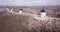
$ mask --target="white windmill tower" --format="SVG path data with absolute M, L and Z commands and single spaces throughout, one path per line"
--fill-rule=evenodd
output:
M 44 9 L 42 10 L 41 11 L 41 18 L 45 18 L 46 17 L 46 13 Z
M 22 13 L 23 9 L 18 9 L 20 10 L 19 13 Z

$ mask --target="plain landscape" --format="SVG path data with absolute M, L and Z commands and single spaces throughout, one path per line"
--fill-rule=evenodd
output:
M 38 6 L 26 7 L 12 6 L 4 6 L 2 7 L 1 5 L 0 10 L 0 32 L 60 32 L 60 17 L 59 19 L 60 15 L 60 6 Z M 41 10 L 45 9 L 43 10 L 45 10 L 47 14 L 46 14 L 45 18 L 41 18 L 40 15 L 41 17 Z M 23 12 L 18 12 L 21 11 Z M 8 12 L 8 10 L 9 10 L 9 11 Z M 12 11 L 11 12 L 11 10 L 12 10 Z M 56 14 L 55 15 L 55 13 L 56 13 Z

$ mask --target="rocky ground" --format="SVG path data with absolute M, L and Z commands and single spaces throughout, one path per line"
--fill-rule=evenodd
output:
M 60 18 L 56 18 L 50 17 L 47 16 L 47 17 L 43 19 L 44 18 L 39 17 L 39 15 L 36 15 L 23 12 L 24 13 L 0 13 L 0 32 L 60 32 Z

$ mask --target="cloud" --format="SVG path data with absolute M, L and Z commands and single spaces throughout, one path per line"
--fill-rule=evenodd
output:
M 60 0 L 0 0 L 0 6 L 42 6 L 47 5 L 45 6 L 54 5 L 60 5 Z

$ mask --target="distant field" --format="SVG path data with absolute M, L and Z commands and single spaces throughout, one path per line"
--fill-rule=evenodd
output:
M 11 11 L 11 9 L 14 11 L 20 11 L 20 10 L 24 12 L 33 14 L 38 15 L 42 14 L 41 13 L 41 10 L 45 9 L 43 10 L 45 10 L 47 14 L 46 15 L 48 16 L 59 17 L 60 13 L 60 6 L 1 6 L 0 9 L 0 13 L 1 11 L 4 12 L 2 11 L 6 12 L 8 7 Z M 57 12 L 57 13 L 56 14 L 56 12 Z

